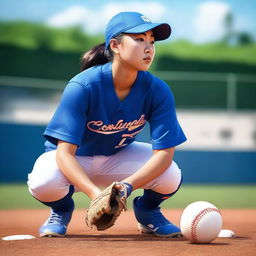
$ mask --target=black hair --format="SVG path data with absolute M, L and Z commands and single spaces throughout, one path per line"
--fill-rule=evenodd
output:
M 105 63 L 113 61 L 113 52 L 109 47 L 106 50 L 105 43 L 102 43 L 95 46 L 88 51 L 83 54 L 81 58 L 81 64 L 80 71 L 82 71 L 94 66 L 99 65 L 105 64 Z M 113 39 L 115 39 L 119 42 L 121 42 L 121 39 L 124 34 L 120 34 Z

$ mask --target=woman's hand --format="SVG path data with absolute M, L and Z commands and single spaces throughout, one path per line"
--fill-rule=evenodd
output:
M 119 192 L 121 197 L 123 197 L 128 198 L 133 190 L 133 186 L 131 184 L 124 182 L 116 182 L 115 187 Z

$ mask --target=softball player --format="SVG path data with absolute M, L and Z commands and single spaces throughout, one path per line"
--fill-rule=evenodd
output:
M 74 209 L 72 197 L 74 191 L 80 191 L 93 200 L 101 191 L 100 187 L 107 186 L 114 181 L 123 182 L 127 186 L 129 193 L 139 188 L 144 188 L 144 194 L 134 199 L 133 206 L 139 229 L 143 233 L 153 233 L 158 236 L 169 237 L 180 235 L 180 229 L 163 216 L 159 207 L 160 203 L 172 196 L 178 189 L 182 181 L 181 171 L 173 160 L 175 146 L 184 142 L 186 138 L 177 120 L 173 95 L 168 86 L 161 80 L 147 72 L 154 58 L 155 52 L 154 42 L 168 38 L 172 32 L 169 25 L 165 23 L 153 23 L 144 15 L 134 12 L 121 12 L 113 17 L 107 25 L 105 33 L 105 43 L 96 46 L 84 55 L 82 66 L 83 71 L 70 80 L 64 91 L 61 101 L 56 111 L 44 133 L 46 140 L 46 152 L 38 158 L 28 178 L 29 191 L 35 198 L 51 208 L 51 215 L 42 226 L 39 231 L 40 236 L 64 236 Z M 142 131 L 147 121 L 150 123 L 152 144 L 143 143 L 135 141 L 136 135 Z

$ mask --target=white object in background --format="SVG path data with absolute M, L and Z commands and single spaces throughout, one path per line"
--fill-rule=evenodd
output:
M 218 209 L 212 204 L 208 202 L 202 201 L 198 201 L 190 204 L 185 208 L 182 214 L 180 222 L 180 226 L 183 236 L 189 240 L 193 243 L 209 243 L 219 236 L 222 226 L 222 217 Z
M 235 233 L 231 230 L 226 229 L 222 229 L 218 235 L 219 238 L 234 238 L 235 237 Z
M 35 239 L 35 237 L 31 235 L 10 235 L 12 236 L 7 236 L 2 238 L 2 240 L 18 240 L 31 239 Z

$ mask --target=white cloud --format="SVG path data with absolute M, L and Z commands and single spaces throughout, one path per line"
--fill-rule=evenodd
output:
M 58 27 L 62 27 L 73 26 L 79 24 L 89 14 L 87 9 L 83 8 L 82 8 L 79 6 L 73 6 L 64 11 L 55 15 L 47 21 L 48 24 L 52 26 Z
M 214 41 L 221 39 L 225 32 L 224 23 L 224 19 L 227 13 L 231 11 L 230 7 L 227 3 L 219 1 L 207 1 L 198 5 L 194 5 L 189 11 L 185 9 L 183 11 L 174 7 L 172 8 L 165 5 L 160 2 L 155 1 L 149 2 L 146 4 L 139 2 L 106 2 L 97 9 L 80 5 L 73 5 L 59 13 L 56 14 L 47 21 L 47 24 L 56 27 L 65 27 L 77 25 L 80 25 L 86 33 L 93 34 L 103 33 L 107 23 L 113 15 L 123 11 L 134 11 L 143 13 L 147 16 L 154 22 L 169 22 L 173 29 L 173 35 L 170 39 L 177 40 L 183 38 L 198 43 L 202 43 Z
M 81 25 L 84 30 L 88 33 L 92 34 L 96 34 L 104 31 L 105 27 L 107 23 L 111 17 L 119 12 L 124 11 L 133 11 L 140 12 L 146 15 L 153 21 L 157 22 L 163 20 L 163 16 L 166 14 L 166 10 L 165 6 L 160 3 L 156 2 L 150 2 L 146 5 L 142 3 L 137 3 L 133 2 L 131 3 L 108 3 L 96 10 L 89 9 L 82 6 L 72 6 L 62 12 L 58 13 L 49 19 L 47 22 L 48 25 L 56 27 L 65 27 L 77 25 Z
M 206 2 L 201 4 L 197 6 L 196 14 L 193 25 L 194 25 L 194 32 L 193 41 L 200 43 L 201 43 L 218 40 L 222 38 L 225 32 L 224 23 L 224 19 L 226 15 L 230 12 L 230 7 L 227 3 L 215 1 L 209 1 L 211 2 Z

